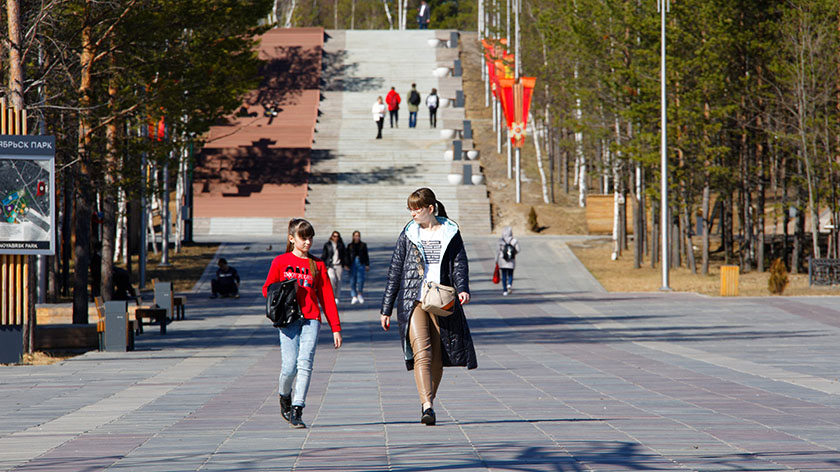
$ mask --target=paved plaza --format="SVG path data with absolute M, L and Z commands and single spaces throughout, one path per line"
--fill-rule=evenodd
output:
M 172 323 L 164 336 L 149 328 L 137 340 L 137 351 L 125 353 L 92 352 L 52 366 L 0 367 L 0 470 L 86 471 L 105 470 L 170 471 L 217 470 L 380 471 L 592 471 L 697 470 L 701 471 L 840 470 L 840 384 L 838 378 L 840 335 L 840 298 L 713 298 L 688 294 L 606 294 L 558 237 L 523 238 L 513 295 L 504 298 L 492 281 L 494 238 L 468 238 L 473 300 L 466 308 L 478 354 L 478 370 L 446 369 L 437 404 L 438 426 L 428 427 L 419 424 L 419 402 L 412 375 L 404 369 L 396 330 L 382 332 L 377 314 L 393 240 L 369 240 L 372 262 L 364 306 L 350 305 L 346 289 L 340 306 L 346 346 L 334 351 L 328 329 L 323 328 L 304 419 L 308 429 L 292 430 L 280 417 L 276 391 L 280 360 L 277 332 L 265 317 L 260 288 L 278 243 L 226 244 L 219 251 L 243 276 L 242 299 L 208 300 L 206 278 L 189 297 L 186 320 Z

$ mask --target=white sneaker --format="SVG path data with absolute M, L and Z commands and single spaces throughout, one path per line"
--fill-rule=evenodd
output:
M 358 301 L 361 305 L 362 304 L 364 303 L 364 299 L 362 295 L 360 293 L 358 296 Z
M 509 292 L 507 291 L 503 291 L 502 294 L 504 296 L 508 296 Z
M 353 298 L 352 296 L 351 304 L 355 304 L 358 303 L 358 297 L 354 296 Z
M 339 303 L 339 299 L 337 298 L 335 298 L 335 304 L 338 305 Z
M 509 294 L 513 292 L 513 289 L 512 284 L 508 286 L 508 290 L 507 291 Z

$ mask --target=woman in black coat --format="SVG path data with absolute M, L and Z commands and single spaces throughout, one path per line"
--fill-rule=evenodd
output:
M 324 245 L 321 257 L 327 268 L 329 278 L 333 288 L 336 304 L 339 303 L 343 270 L 350 267 L 347 258 L 346 249 L 340 234 L 338 231 L 333 231 L 329 239 Z
M 409 195 L 408 206 L 412 214 L 412 219 L 400 234 L 392 257 L 381 310 L 381 322 L 384 330 L 389 330 L 392 310 L 396 305 L 403 351 L 407 368 L 414 371 L 415 380 L 422 405 L 421 423 L 432 426 L 436 421 L 433 404 L 442 376 L 442 367 L 463 366 L 472 369 L 477 367 L 476 354 L 462 305 L 469 303 L 470 298 L 467 256 L 458 226 L 446 217 L 445 209 L 429 188 L 422 188 Z M 421 310 L 419 301 L 424 293 L 427 281 L 455 287 L 457 295 L 453 315 L 442 317 Z

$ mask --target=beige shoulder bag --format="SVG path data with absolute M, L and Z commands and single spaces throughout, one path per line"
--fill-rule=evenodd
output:
M 443 317 L 452 315 L 454 311 L 456 291 L 454 287 L 447 286 L 432 282 L 426 282 L 426 291 L 421 302 L 421 309 L 427 312 Z

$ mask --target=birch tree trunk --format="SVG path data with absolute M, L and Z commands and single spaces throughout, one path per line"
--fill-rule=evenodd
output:
M 393 21 L 391 13 L 388 4 L 387 0 L 383 0 L 383 4 L 385 12 L 388 22 L 389 26 L 389 30 L 393 30 Z
M 185 147 L 179 151 L 178 166 L 176 177 L 176 210 L 175 233 L 175 252 L 180 254 L 184 227 L 183 222 L 184 220 L 183 215 L 185 188 L 184 182 L 186 177 L 186 171 L 185 166 L 186 158 L 185 153 L 186 149 Z
M 285 28 L 290 28 L 292 27 L 292 23 L 293 17 L 296 7 L 296 0 L 291 0 L 291 3 L 287 12 L 286 18 L 285 21 Z
M 533 140 L 535 147 L 537 164 L 540 175 L 543 198 L 544 203 L 550 203 L 546 177 L 543 166 L 540 140 L 535 123 L 533 114 L 529 113 L 530 117 L 532 136 L 533 134 Z

